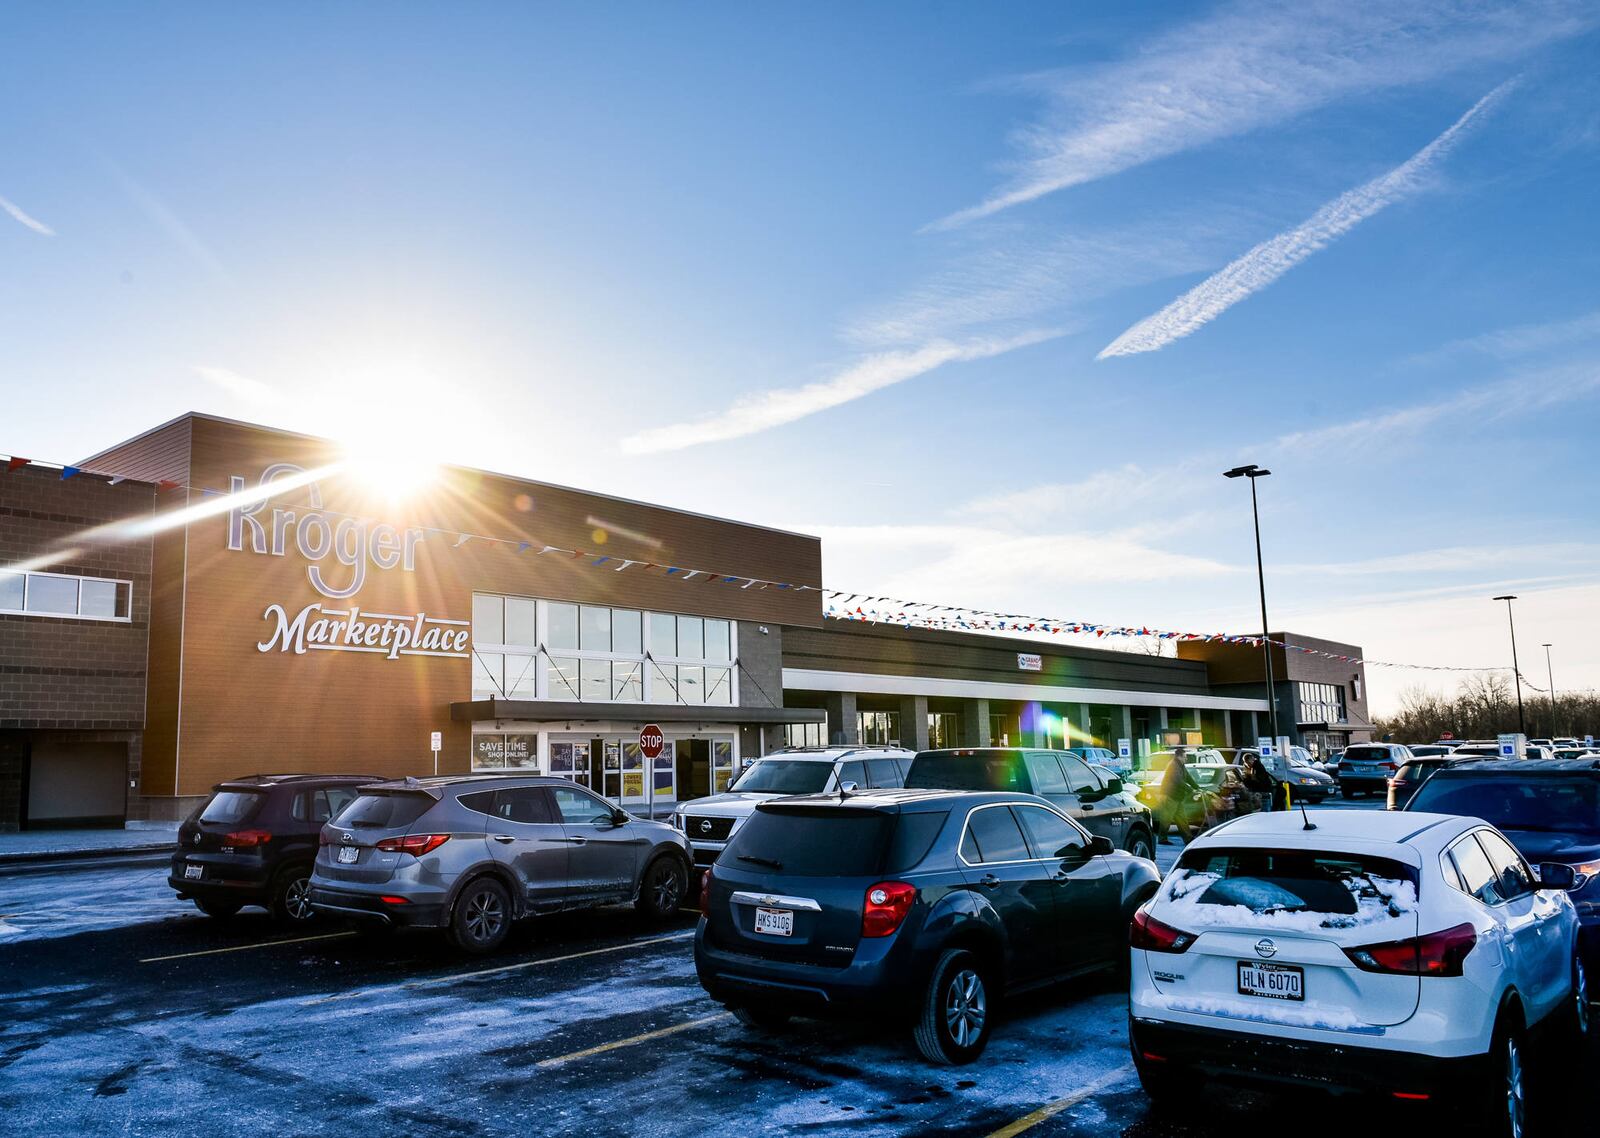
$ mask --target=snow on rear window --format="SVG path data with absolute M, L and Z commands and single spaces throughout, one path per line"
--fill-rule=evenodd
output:
M 1189 927 L 1240 926 L 1305 931 L 1353 928 L 1390 920 L 1416 910 L 1417 882 L 1415 870 L 1395 860 L 1353 854 L 1271 849 L 1212 849 L 1191 851 L 1183 856 L 1167 887 L 1167 900 L 1174 908 L 1173 921 Z

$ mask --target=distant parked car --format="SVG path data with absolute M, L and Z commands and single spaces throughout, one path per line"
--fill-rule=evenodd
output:
M 1108 838 L 1114 846 L 1146 859 L 1154 856 L 1154 825 L 1151 812 L 1117 777 L 1104 781 L 1074 753 L 1020 748 L 970 748 L 918 752 L 904 781 L 909 788 L 1029 793 L 1043 797 L 1092 834 Z
M 983 1052 L 1003 995 L 1096 970 L 1121 968 L 1126 960 L 1125 931 L 1132 913 L 1156 888 L 1160 877 L 1154 863 L 1119 852 L 1037 797 L 1019 794 L 891 790 L 763 801 L 706 875 L 694 954 L 701 986 L 748 1025 L 775 1031 L 793 1015 L 857 1016 L 906 1023 L 922 1056 L 939 1064 L 967 1064 Z
M 287 924 L 305 923 L 314 916 L 309 901 L 309 883 L 322 825 L 357 796 L 362 786 L 382 781 L 373 775 L 251 775 L 215 785 L 209 798 L 181 824 L 167 882 L 182 900 L 192 900 L 200 911 L 215 918 L 231 918 L 243 905 L 266 907 L 277 921 Z
M 1419 756 L 1414 753 L 1413 758 L 1402 764 L 1388 782 L 1386 807 L 1390 810 L 1404 809 L 1412 796 L 1436 772 L 1463 760 L 1451 754 Z
M 1131 760 L 1121 758 L 1116 751 L 1104 747 L 1086 746 L 1071 746 L 1067 750 L 1076 755 L 1092 766 L 1103 767 L 1116 773 L 1119 777 L 1127 774 L 1131 769 Z
M 464 951 L 485 954 L 501 946 L 516 919 L 528 915 L 630 902 L 651 919 L 664 920 L 676 913 L 685 896 L 691 864 L 688 843 L 672 826 L 635 817 L 567 779 L 561 777 L 473 775 L 400 780 L 369 786 L 324 829 L 311 883 L 311 904 L 316 910 L 380 926 L 440 928 Z
M 1572 866 L 1577 876 L 1573 892 L 1581 923 L 1581 940 L 1591 975 L 1600 974 L 1600 862 L 1600 755 L 1572 761 L 1552 760 L 1537 762 L 1493 759 L 1458 762 L 1436 772 L 1409 801 L 1406 810 L 1463 815 L 1482 819 L 1498 828 L 1530 863 L 1560 862 Z
M 1441 757 L 1451 754 L 1455 748 L 1453 744 L 1441 743 L 1439 744 L 1409 744 L 1408 748 L 1414 757 L 1423 758 Z
M 839 786 L 852 784 L 858 789 L 900 787 L 915 753 L 898 747 L 842 746 L 781 749 L 755 761 L 725 792 L 678 804 L 671 823 L 684 834 L 692 846 L 694 864 L 702 866 L 713 863 L 732 835 L 750 817 L 758 803 L 782 796 L 837 792 Z
M 1351 798 L 1371 792 L 1387 793 L 1388 780 L 1413 756 L 1405 745 L 1384 743 L 1366 743 L 1349 745 L 1342 756 L 1338 772 L 1339 789 L 1344 795 Z
M 1164 1108 L 1192 1112 L 1199 1086 L 1211 1080 L 1302 1086 L 1466 1106 L 1498 1136 L 1521 1138 L 1529 1094 L 1527 1048 L 1531 1035 L 1557 1029 L 1569 1054 L 1582 1056 L 1590 1020 L 1585 966 L 1576 950 L 1578 919 L 1570 897 L 1575 873 L 1565 865 L 1544 865 L 1536 874 L 1499 831 L 1477 819 L 1437 814 L 1323 810 L 1306 826 L 1298 813 L 1255 814 L 1217 828 L 1189 845 L 1155 897 L 1137 912 L 1131 927 L 1130 1045 L 1135 1067 L 1146 1092 Z

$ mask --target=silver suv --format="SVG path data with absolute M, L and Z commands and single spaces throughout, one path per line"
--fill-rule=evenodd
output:
M 369 786 L 323 828 L 310 885 L 310 903 L 316 911 L 383 925 L 440 928 L 463 950 L 483 954 L 500 947 L 515 919 L 528 915 L 630 901 L 656 921 L 673 917 L 685 896 L 691 855 L 685 838 L 668 825 L 636 818 L 569 780 L 557 777 L 476 775 L 399 780 Z
M 784 748 L 760 759 L 750 766 L 727 792 L 682 803 L 676 808 L 672 824 L 689 838 L 695 865 L 704 866 L 713 863 L 735 831 L 753 814 L 758 803 L 789 795 L 835 793 L 841 784 L 853 783 L 860 789 L 901 787 L 915 752 L 895 747 L 834 746 L 810 748 Z

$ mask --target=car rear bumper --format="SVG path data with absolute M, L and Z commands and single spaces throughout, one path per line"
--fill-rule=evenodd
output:
M 1338 781 L 1341 789 L 1370 790 L 1380 790 L 1387 791 L 1389 779 L 1387 775 L 1353 774 L 1341 774 Z
M 696 970 L 702 986 L 714 1000 L 730 1005 L 751 1005 L 781 1008 L 805 1015 L 853 1017 L 908 1014 L 920 992 L 920 971 L 889 943 L 881 946 L 863 942 L 849 966 L 837 967 L 811 963 L 780 961 L 732 951 L 710 943 L 706 933 L 706 921 L 702 919 L 696 932 L 695 949 Z
M 1130 1021 L 1130 1044 L 1137 1061 L 1156 1070 L 1164 1066 L 1179 1067 L 1221 1081 L 1261 1086 L 1292 1086 L 1318 1089 L 1339 1094 L 1371 1094 L 1423 1096 L 1431 1100 L 1459 1100 L 1486 1071 L 1482 1057 L 1438 1058 L 1414 1053 L 1177 1025 L 1135 1018 Z
M 328 886 L 313 879 L 310 897 L 311 907 L 318 912 L 366 923 L 395 927 L 437 927 L 441 924 L 446 908 L 442 900 L 407 901 L 399 904 L 384 901 L 384 896 L 404 896 L 398 893 Z
M 244 861 L 232 856 L 213 853 L 187 853 L 180 851 L 172 856 L 168 880 L 169 886 L 183 898 L 225 898 L 244 903 L 264 902 L 270 892 L 272 867 L 257 859 Z M 188 865 L 201 866 L 202 876 L 196 879 L 184 876 Z

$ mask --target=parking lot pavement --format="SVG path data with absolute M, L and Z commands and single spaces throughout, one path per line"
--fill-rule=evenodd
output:
M 1151 1118 L 1127 1059 L 1124 991 L 1108 978 L 1085 980 L 1017 1002 L 1000 1021 L 987 1054 L 967 1068 L 932 1068 L 918 1059 L 897 1027 L 800 1022 L 772 1035 L 744 1028 L 704 996 L 693 975 L 691 913 L 665 926 L 649 925 L 625 908 L 536 921 L 519 929 L 507 951 L 485 960 L 463 957 L 429 934 L 371 938 L 334 925 L 288 934 L 249 912 L 226 924 L 200 917 L 141 869 L 83 871 L 0 879 L 0 907 L 28 929 L 0 943 L 0 1115 L 37 1134 L 213 1135 L 247 1129 L 285 1135 L 637 1135 L 644 1138 L 772 1132 L 832 1135 L 1123 1135 L 1133 1138 L 1234 1138 L 1248 1134 L 1347 1135 L 1358 1125 L 1367 1137 L 1414 1127 L 1410 1116 L 1366 1116 L 1353 1107 L 1262 1095 L 1208 1095 L 1179 1123 Z M 96 924 L 97 905 L 116 915 Z

